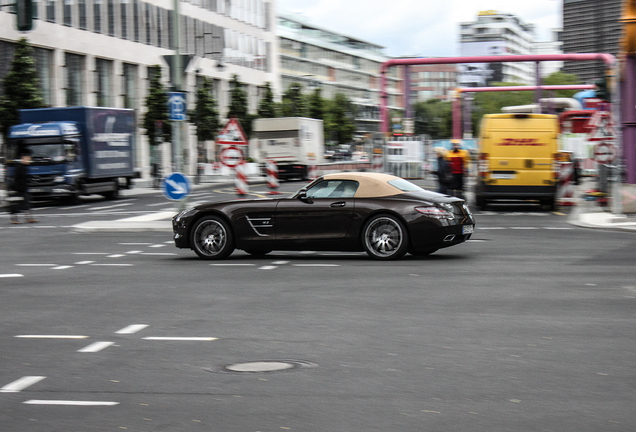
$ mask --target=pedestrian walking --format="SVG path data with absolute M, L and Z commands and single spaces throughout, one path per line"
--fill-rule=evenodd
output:
M 12 206 L 11 204 L 10 219 L 11 223 L 16 224 L 21 223 L 19 216 L 22 211 L 25 215 L 25 221 L 32 223 L 38 222 L 31 213 L 30 195 L 28 190 L 29 176 L 28 167 L 32 161 L 30 149 L 24 147 L 20 152 L 20 163 L 16 165 L 10 184 L 11 198 Z
M 446 153 L 446 159 L 449 163 L 452 176 L 451 183 L 449 187 L 450 194 L 463 199 L 464 191 L 464 177 L 467 172 L 470 161 L 470 153 L 466 150 L 462 149 L 460 140 L 452 140 L 452 149 Z
M 452 176 L 450 171 L 450 167 L 448 163 L 445 158 L 445 149 L 441 147 L 435 147 L 434 150 L 437 156 L 436 160 L 437 166 L 435 174 L 437 175 L 438 181 L 438 192 L 444 194 L 448 194 L 448 188 L 451 182 Z

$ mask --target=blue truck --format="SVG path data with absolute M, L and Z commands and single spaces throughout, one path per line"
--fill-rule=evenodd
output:
M 93 107 L 65 107 L 52 108 L 20 110 L 20 124 L 12 126 L 9 131 L 7 145 L 7 177 L 10 182 L 22 148 L 28 148 L 32 154 L 32 162 L 29 167 L 30 178 L 29 191 L 33 198 L 58 198 L 70 203 L 77 203 L 80 195 L 100 194 L 109 199 L 117 199 L 120 188 L 130 187 L 132 178 L 136 177 L 133 158 L 135 143 L 136 120 L 134 110 L 128 109 Z

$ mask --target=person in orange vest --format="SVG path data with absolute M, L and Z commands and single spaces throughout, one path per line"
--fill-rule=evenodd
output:
M 451 183 L 449 187 L 449 193 L 458 197 L 463 197 L 464 185 L 464 175 L 468 173 L 468 167 L 471 159 L 470 154 L 467 150 L 461 148 L 461 144 L 460 140 L 452 140 L 452 149 L 446 153 L 446 159 L 449 163 L 452 176 Z

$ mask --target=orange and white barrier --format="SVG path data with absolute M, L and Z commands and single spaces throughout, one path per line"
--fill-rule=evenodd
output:
M 383 170 L 383 155 L 379 154 L 373 154 L 372 165 L 372 171 L 375 172 L 382 172 Z
M 575 196 L 575 189 L 573 184 L 574 178 L 574 162 L 560 162 L 559 167 L 559 179 L 557 189 L 557 205 L 564 206 L 571 206 L 576 205 Z
M 278 190 L 279 186 L 278 170 L 277 165 L 274 161 L 268 160 L 266 163 L 267 179 L 267 183 L 270 190 L 269 195 L 277 194 L 281 194 Z
M 246 171 L 244 163 L 239 163 L 235 168 L 235 175 L 236 173 L 235 182 L 235 186 L 237 195 L 241 198 L 245 197 L 248 194 L 249 190 Z

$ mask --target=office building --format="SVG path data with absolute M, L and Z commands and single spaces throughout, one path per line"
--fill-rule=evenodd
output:
M 618 56 L 620 40 L 622 33 L 622 24 L 618 21 L 621 17 L 623 0 L 563 0 L 563 53 L 608 53 Z M 604 74 L 604 62 L 575 62 L 567 61 L 564 66 L 564 72 L 577 75 L 582 82 L 593 84 L 595 80 L 601 78 Z
M 12 60 L 15 41 L 25 36 L 34 48 L 42 93 L 46 104 L 53 107 L 84 105 L 132 108 L 136 110 L 139 124 L 145 112 L 145 100 L 148 90 L 148 79 L 155 65 L 160 65 L 166 86 L 170 86 L 170 69 L 164 57 L 173 55 L 173 3 L 159 0 L 44 0 L 34 2 L 35 18 L 33 31 L 23 33 L 16 31 L 15 16 L 8 7 L 0 10 L 0 80 L 6 76 Z M 266 82 L 272 83 L 275 92 L 280 93 L 278 86 L 278 51 L 275 33 L 275 9 L 273 0 L 180 0 L 180 53 L 191 55 L 191 60 L 185 64 L 184 85 L 190 109 L 194 106 L 194 95 L 204 76 L 210 78 L 214 86 L 214 96 L 218 103 L 221 116 L 225 117 L 230 100 L 230 82 L 234 73 L 245 84 L 251 112 L 256 112 L 262 88 Z M 196 159 L 196 128 L 188 123 L 185 127 L 185 172 L 193 175 Z M 139 128 L 136 144 L 136 167 L 147 177 L 149 170 L 149 148 L 147 138 Z M 167 170 L 170 162 L 170 148 L 164 148 L 163 153 Z
M 338 93 L 344 94 L 356 105 L 358 114 L 356 121 L 358 135 L 379 131 L 380 123 L 380 65 L 389 58 L 382 53 L 382 46 L 357 38 L 341 34 L 312 25 L 299 18 L 288 15 L 279 15 L 277 30 L 280 58 L 281 86 L 284 92 L 292 83 L 302 84 L 304 93 L 311 93 L 318 85 L 321 89 L 323 98 L 331 99 Z M 400 68 L 390 68 L 387 76 L 388 108 L 403 111 L 403 92 Z

